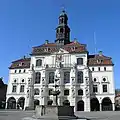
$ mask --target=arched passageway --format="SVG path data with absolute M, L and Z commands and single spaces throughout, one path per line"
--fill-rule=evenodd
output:
M 84 102 L 85 101 L 81 100 L 77 102 L 77 111 L 84 111 Z
M 107 97 L 103 99 L 102 102 L 102 111 L 112 111 L 113 110 L 112 106 L 112 102 L 111 102 L 110 98 Z
M 34 102 L 34 107 L 35 109 L 37 104 L 38 106 L 40 104 L 39 100 L 35 99 Z
M 63 102 L 63 106 L 70 106 L 70 104 L 69 100 L 64 100 Z
M 17 109 L 24 109 L 24 105 L 25 99 L 24 97 L 20 97 L 18 100 L 17 105 Z
M 16 101 L 14 97 L 10 97 L 7 101 L 7 109 L 16 109 Z
M 99 102 L 97 98 L 92 98 L 90 101 L 91 111 L 100 111 L 100 107 Z

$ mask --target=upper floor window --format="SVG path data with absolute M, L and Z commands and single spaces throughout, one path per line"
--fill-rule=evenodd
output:
M 34 95 L 39 95 L 39 89 L 37 87 L 34 91 Z
M 98 88 L 97 85 L 93 85 L 93 91 L 94 93 L 98 92 Z
M 41 73 L 40 72 L 36 72 L 35 75 L 35 84 L 40 83 L 41 77 Z
M 15 85 L 13 85 L 12 90 L 12 92 L 16 92 L 17 86 Z
M 104 67 L 104 71 L 106 71 L 106 67 Z
M 52 94 L 53 89 L 49 89 L 49 95 L 53 95 Z
M 64 95 L 67 96 L 69 95 L 69 89 L 65 89 L 67 90 L 64 90 Z
M 20 92 L 24 92 L 24 85 L 21 85 L 20 88 Z
M 83 83 L 83 72 L 81 71 L 80 70 L 77 74 L 77 83 Z
M 107 92 L 107 85 L 103 85 L 103 92 Z
M 83 90 L 81 89 L 78 90 L 78 95 L 83 95 Z
M 77 58 L 77 65 L 83 65 L 83 58 Z
M 42 66 L 42 61 L 43 60 L 40 59 L 36 60 L 36 66 Z
M 64 72 L 64 83 L 70 83 L 70 72 L 68 71 L 66 72 Z
M 54 83 L 54 72 L 50 72 L 49 75 L 49 83 Z

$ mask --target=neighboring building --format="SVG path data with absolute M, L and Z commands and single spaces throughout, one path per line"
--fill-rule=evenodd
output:
M 6 96 L 7 89 L 7 85 L 5 84 L 4 83 L 2 78 L 0 78 L 0 109 L 4 109 L 5 108 Z
M 11 109 L 15 109 L 18 104 L 24 109 L 29 106 L 29 94 L 30 96 L 29 81 L 32 76 L 34 76 L 34 103 L 36 104 L 45 105 L 50 104 L 53 99 L 51 92 L 54 88 L 56 82 L 59 86 L 60 94 L 58 97 L 58 105 L 63 105 L 67 100 L 71 106 L 75 106 L 75 111 L 96 111 L 114 110 L 115 108 L 114 106 L 115 102 L 114 97 L 115 99 L 114 77 L 113 64 L 111 58 L 103 55 L 101 51 L 99 54 L 94 55 L 90 55 L 87 49 L 85 44 L 81 44 L 75 39 L 74 41 L 70 41 L 70 29 L 67 23 L 68 19 L 67 14 L 63 10 L 59 17 L 59 24 L 56 30 L 56 39 L 54 43 L 49 43 L 48 39 L 44 44 L 32 48 L 31 58 L 23 58 L 12 62 L 12 64 L 9 69 L 9 80 L 7 92 L 6 108 Z M 31 70 L 34 64 L 35 73 L 32 75 Z

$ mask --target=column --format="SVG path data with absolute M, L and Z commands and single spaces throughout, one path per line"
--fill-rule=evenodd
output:
M 112 103 L 112 106 L 114 112 L 115 110 L 115 103 Z
M 100 103 L 100 111 L 102 111 L 102 103 Z

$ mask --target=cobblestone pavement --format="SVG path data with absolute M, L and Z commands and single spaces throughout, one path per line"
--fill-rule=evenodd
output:
M 120 120 L 120 111 L 109 111 L 111 112 L 105 111 L 107 112 L 76 112 L 75 114 L 80 117 L 90 118 L 88 119 L 92 120 Z M 37 119 L 32 119 L 32 117 L 34 113 L 34 111 L 15 111 L 11 110 L 13 111 L 9 110 L 0 110 L 0 120 L 35 120 Z

